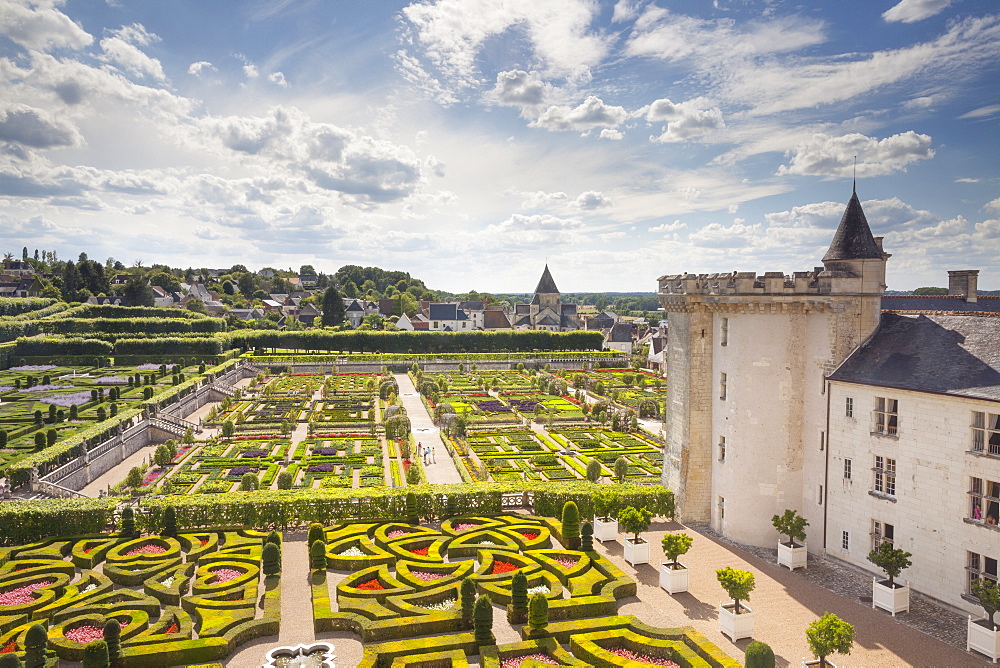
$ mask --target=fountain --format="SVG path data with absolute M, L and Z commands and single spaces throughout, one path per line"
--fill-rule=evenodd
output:
M 298 645 L 294 647 L 279 647 L 268 651 L 262 668 L 336 668 L 334 649 L 332 645 L 324 643 L 316 643 L 309 645 Z

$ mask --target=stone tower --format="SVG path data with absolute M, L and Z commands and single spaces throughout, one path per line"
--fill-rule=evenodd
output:
M 666 448 L 662 481 L 677 494 L 677 517 L 684 521 L 710 522 L 716 530 L 742 543 L 771 547 L 777 538 L 769 518 L 790 507 L 810 521 L 808 534 L 817 538 L 809 547 L 818 550 L 822 533 L 826 456 L 826 376 L 878 327 L 887 256 L 872 234 L 857 196 L 854 192 L 823 261 L 824 266 L 786 276 L 782 272 L 666 275 L 659 279 L 659 300 L 668 315 L 669 328 Z

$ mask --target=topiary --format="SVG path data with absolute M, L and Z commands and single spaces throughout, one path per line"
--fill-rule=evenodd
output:
M 134 516 L 134 509 L 130 506 L 126 506 L 121 513 L 121 533 L 123 536 L 130 537 L 136 535 L 136 530 Z
M 0 655 L 0 668 L 22 668 L 23 665 L 20 660 L 17 654 L 13 652 L 10 652 Z
M 476 645 L 480 647 L 497 644 L 492 630 L 493 622 L 493 608 L 489 596 L 485 594 L 478 598 L 474 607 L 474 633 Z
M 324 527 L 321 523 L 315 522 L 309 525 L 307 539 L 307 544 L 311 546 L 318 540 L 325 542 L 325 532 Z
M 594 550 L 593 545 L 593 536 L 594 530 L 592 524 L 589 522 L 585 522 L 582 527 L 581 532 L 580 550 L 586 552 L 591 552 Z
M 242 476 L 239 490 L 247 492 L 257 490 L 259 481 L 254 473 L 248 472 Z
M 108 663 L 111 668 L 117 668 L 124 665 L 121 654 L 121 628 L 120 624 L 117 620 L 112 618 L 107 621 L 104 626 L 103 635 L 107 648 Z
M 83 662 L 83 668 L 109 668 L 108 644 L 103 640 L 96 640 L 86 645 L 84 649 Z
M 262 568 L 265 575 L 275 575 L 279 573 L 281 569 L 281 551 L 279 545 L 268 542 L 264 544 L 262 551 Z M 325 559 L 325 549 L 324 551 L 324 561 Z
M 529 627 L 534 630 L 539 630 L 544 628 L 548 623 L 548 600 L 542 593 L 536 592 L 531 598 L 529 603 L 528 622 Z
M 746 668 L 775 668 L 775 656 L 773 651 L 770 646 L 762 642 L 754 640 L 748 644 L 745 651 L 744 664 Z
M 282 544 L 282 539 L 281 534 L 274 530 L 271 530 L 267 535 L 264 540 L 264 544 L 272 543 L 278 546 L 280 551 Z
M 48 639 L 46 628 L 41 624 L 35 624 L 27 630 L 25 637 L 25 652 L 24 663 L 26 668 L 44 668 L 46 661 L 45 655 Z
M 580 545 L 580 517 L 578 508 L 575 502 L 571 501 L 567 501 L 564 505 L 562 511 L 562 524 L 561 529 L 563 541 L 568 549 L 573 550 L 579 549 Z
M 528 608 L 528 598 L 527 594 L 528 584 L 527 579 L 521 570 L 517 570 L 512 578 L 511 585 L 511 604 L 508 610 L 508 621 L 513 624 L 523 624 L 527 620 Z
M 628 461 L 624 456 L 620 456 L 615 460 L 614 467 L 615 477 L 619 483 L 625 483 L 629 466 Z
M 325 570 L 327 566 L 326 551 L 326 545 L 324 540 L 317 540 L 312 542 L 310 548 L 310 564 L 312 569 L 317 570 Z
M 755 588 L 755 578 L 752 572 L 727 567 L 716 571 L 718 581 L 723 588 L 734 602 L 734 608 L 733 612 L 737 615 L 741 613 L 741 609 L 740 602 L 749 599 L 750 592 Z
M 477 590 L 474 581 L 469 577 L 465 577 L 462 581 L 460 591 L 461 608 L 463 628 L 467 629 L 472 628 L 473 618 L 477 595 Z
M 164 512 L 163 527 L 163 534 L 167 536 L 176 537 L 178 531 L 177 527 L 176 510 L 174 506 L 167 506 Z
M 413 492 L 408 492 L 405 497 L 406 520 L 408 524 L 415 525 L 419 524 L 419 518 L 417 512 L 416 496 Z
M 293 484 L 293 477 L 290 471 L 282 471 L 277 478 L 277 486 L 279 490 L 287 490 L 292 488 Z
M 602 467 L 600 462 L 596 459 L 591 459 L 586 468 L 586 478 L 590 481 L 596 483 L 600 480 Z

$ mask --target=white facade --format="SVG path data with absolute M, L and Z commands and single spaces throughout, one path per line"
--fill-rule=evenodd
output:
M 983 609 L 967 599 L 971 574 L 997 577 L 997 562 L 1000 558 L 1000 529 L 986 525 L 987 517 L 997 514 L 1000 492 L 1000 444 L 993 446 L 997 454 L 990 456 L 989 430 L 980 431 L 987 437 L 976 446 L 973 439 L 974 414 L 1000 415 L 1000 402 L 834 381 L 830 383 L 828 515 L 826 542 L 828 555 L 880 574 L 866 556 L 889 532 L 894 546 L 912 553 L 912 565 L 900 575 L 917 591 L 952 607 L 980 617 Z M 895 420 L 888 410 L 895 407 Z

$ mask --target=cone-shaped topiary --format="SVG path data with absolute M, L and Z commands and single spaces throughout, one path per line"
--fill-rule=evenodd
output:
M 310 552 L 310 560 L 311 568 L 315 570 L 325 570 L 327 566 L 326 551 L 326 545 L 324 540 L 317 540 L 311 543 Z
M 528 624 L 531 629 L 536 630 L 543 629 L 548 623 L 548 600 L 542 593 L 536 592 L 531 598 L 529 603 Z
M 477 591 L 474 581 L 469 577 L 465 577 L 462 581 L 460 589 L 461 609 L 462 614 L 463 628 L 467 629 L 472 628 L 473 616 L 477 595 Z
M 517 570 L 512 578 L 511 585 L 511 604 L 508 610 L 508 621 L 513 624 L 522 624 L 526 622 L 528 610 L 528 597 L 527 593 L 528 585 L 527 579 L 521 570 Z
M 277 478 L 277 486 L 279 490 L 287 490 L 292 488 L 294 480 L 292 473 L 288 471 L 282 471 Z
M 593 552 L 593 525 L 589 522 L 585 522 L 582 527 L 581 532 L 581 541 L 580 550 L 586 552 Z
M 164 526 L 163 530 L 163 534 L 167 536 L 176 537 L 177 531 L 176 508 L 168 505 L 164 511 L 164 517 L 163 522 Z
M 281 551 L 277 544 L 271 543 L 266 543 L 262 550 L 262 567 L 264 574 L 269 576 L 278 574 L 281 569 Z
M 405 497 L 406 521 L 413 526 L 419 524 L 419 520 L 417 512 L 416 496 L 413 492 L 408 492 Z
M 117 619 L 109 619 L 104 626 L 103 634 L 107 649 L 108 663 L 112 668 L 122 665 L 121 648 L 121 626 Z
M 474 607 L 474 633 L 476 645 L 480 647 L 497 644 L 492 630 L 493 624 L 493 609 L 489 596 L 485 594 L 478 598 Z
M 591 459 L 587 466 L 586 473 L 586 478 L 590 481 L 595 483 L 599 481 L 601 477 L 602 467 L 600 462 L 596 459 Z
M 264 544 L 272 543 L 278 546 L 280 551 L 282 544 L 282 539 L 281 534 L 274 530 L 271 530 L 267 535 L 264 540 Z
M 746 668 L 775 668 L 775 656 L 773 650 L 765 643 L 758 641 L 751 641 L 747 646 L 745 651 L 744 664 Z
M 576 550 L 580 548 L 580 517 L 578 508 L 575 502 L 571 501 L 567 501 L 563 506 L 562 515 L 562 525 L 561 529 L 564 542 L 567 549 Z
M 256 491 L 258 488 L 259 481 L 256 474 L 249 472 L 242 475 L 239 491 Z
M 134 516 L 134 509 L 130 506 L 126 506 L 121 513 L 121 534 L 128 537 L 135 536 L 136 532 Z
M 96 640 L 86 645 L 84 649 L 83 664 L 83 668 L 109 668 L 108 646 L 104 640 Z
M 48 642 L 47 629 L 41 624 L 35 624 L 27 630 L 25 637 L 25 652 L 24 663 L 26 668 L 44 668 L 46 661 L 45 653 Z
M 325 533 L 324 526 L 319 523 L 313 523 L 309 525 L 307 539 L 307 544 L 312 546 L 315 541 L 320 540 L 325 542 Z
M 17 654 L 12 652 L 10 652 L 0 655 L 0 668 L 22 668 L 23 665 L 20 660 Z

